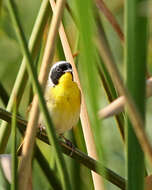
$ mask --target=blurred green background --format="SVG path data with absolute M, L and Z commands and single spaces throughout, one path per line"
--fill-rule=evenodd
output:
M 12 27 L 11 19 L 10 18 L 5 1 L 2 1 L 2 5 L 0 8 L 0 80 L 8 94 L 10 94 L 16 78 L 20 64 L 21 64 L 22 56 L 19 45 Z M 114 119 L 110 117 L 110 119 L 103 120 L 101 125 L 102 129 L 102 139 L 101 139 L 104 149 L 104 153 L 105 161 L 104 165 L 119 174 L 120 176 L 125 177 L 125 152 L 124 145 Z M 28 40 L 30 36 L 34 22 L 36 18 L 40 6 L 41 0 L 35 0 L 32 1 L 28 0 L 24 1 L 22 0 L 16 0 L 19 12 L 20 19 L 27 39 Z M 122 74 L 124 70 L 123 61 L 123 47 L 117 35 L 113 29 L 111 25 L 107 20 L 101 13 L 101 15 L 105 31 L 113 54 L 116 62 Z M 115 16 L 123 31 L 123 23 L 124 19 L 123 6 L 124 0 L 114 0 L 116 1 L 107 0 L 106 3 Z M 33 164 L 34 171 L 33 175 L 34 181 L 34 189 L 38 190 L 43 189 L 48 190 L 50 188 L 46 179 L 42 174 L 41 170 L 36 161 L 34 159 L 34 166 Z M 74 25 L 69 17 L 69 13 L 65 12 L 64 17 L 64 22 L 68 35 L 71 45 L 73 44 L 72 40 L 74 35 L 74 39 L 76 38 L 75 33 L 75 29 Z M 80 167 L 81 173 L 81 180 L 83 185 L 83 189 L 93 189 L 92 183 L 89 171 L 83 166 Z M 19 112 L 23 118 L 26 118 L 26 114 L 27 107 L 29 103 L 29 93 L 30 87 L 29 82 L 22 98 L 20 109 L 19 107 Z M 150 113 L 152 112 L 152 108 L 151 104 L 152 98 L 147 100 L 147 125 L 146 129 L 151 138 L 151 128 L 152 118 Z M 99 93 L 101 100 L 100 104 L 102 108 L 108 104 L 107 98 L 103 88 L 102 87 Z M 151 44 L 149 48 L 148 61 L 148 65 L 149 71 L 151 74 L 152 48 Z M 108 190 L 115 190 L 120 189 L 106 181 L 105 182 Z M 69 167 L 69 173 L 71 173 L 70 168 L 70 162 L 75 162 L 70 157 L 65 156 Z M 0 99 L 0 107 L 5 108 L 5 107 Z M 10 153 L 10 142 L 7 148 L 7 152 Z M 43 144 L 45 151 L 46 156 L 48 149 Z M 88 183 L 89 179 L 91 181 Z

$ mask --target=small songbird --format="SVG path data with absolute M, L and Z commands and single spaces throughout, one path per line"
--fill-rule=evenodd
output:
M 67 131 L 76 125 L 79 119 L 80 112 L 81 98 L 81 94 L 79 89 L 77 83 L 73 81 L 73 72 L 72 67 L 70 63 L 65 61 L 61 61 L 56 63 L 55 63 L 50 70 L 48 82 L 45 93 L 45 98 L 47 106 L 57 134 L 62 134 L 66 131 Z M 41 115 L 40 117 L 40 124 L 43 128 L 44 125 L 43 120 Z

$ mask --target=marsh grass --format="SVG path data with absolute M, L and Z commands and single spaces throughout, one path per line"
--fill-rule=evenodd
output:
M 139 133 L 141 125 L 137 126 L 137 123 L 144 123 L 143 133 L 146 126 L 144 122 L 146 116 L 145 105 L 146 100 L 145 95 L 145 89 L 148 43 L 148 33 L 147 22 L 149 19 L 144 15 L 140 15 L 139 7 L 143 6 L 144 0 L 126 0 L 124 5 L 119 1 L 110 3 L 96 0 L 96 1 L 89 0 L 85 1 L 67 1 L 64 10 L 62 17 L 63 24 L 60 28 L 58 33 L 55 29 L 56 25 L 51 25 L 53 18 L 53 11 L 55 4 L 53 0 L 34 1 L 19 2 L 11 0 L 6 2 L 0 1 L 0 38 L 1 42 L 0 47 L 0 94 L 1 104 L 0 117 L 2 120 L 0 130 L 0 152 L 2 157 L 4 153 L 12 153 L 12 189 L 17 189 L 17 183 L 22 185 L 21 173 L 22 171 L 20 166 L 23 162 L 16 163 L 16 146 L 20 145 L 22 141 L 18 134 L 18 129 L 23 135 L 25 130 L 27 106 L 36 93 L 39 98 L 41 112 L 43 112 L 47 126 L 46 134 L 37 134 L 41 141 L 36 141 L 35 148 L 32 146 L 26 151 L 27 155 L 31 155 L 29 161 L 24 163 L 24 167 L 28 168 L 32 167 L 32 180 L 33 189 L 101 189 L 125 189 L 125 181 L 127 190 L 136 189 L 144 190 L 144 184 L 145 170 L 150 170 L 144 162 L 144 158 L 147 154 L 151 165 L 151 147 L 145 132 L 141 139 Z M 38 81 L 38 77 L 40 68 L 39 63 L 44 62 L 43 53 L 49 61 L 50 65 L 56 61 L 66 59 L 72 63 L 74 70 L 74 77 L 82 91 L 82 110 L 80 120 L 78 126 L 66 134 L 80 150 L 75 149 L 71 156 L 71 148 L 61 142 L 59 144 L 52 126 L 51 119 L 47 111 L 41 89 Z M 120 95 L 126 96 L 127 111 L 115 116 L 116 123 L 111 119 L 100 121 L 98 117 L 98 111 Z M 51 30 L 55 31 L 53 44 L 49 43 L 50 49 L 49 55 L 45 51 L 49 37 L 49 27 L 52 26 Z M 0 177 L 0 189 L 5 184 L 6 190 L 8 183 L 1 168 Z M 30 171 L 26 169 L 25 176 L 25 187 L 31 185 L 27 177 Z M 109 61 L 115 70 L 119 71 L 118 76 L 108 66 Z M 125 89 L 120 91 L 118 79 L 123 78 L 122 89 Z M 135 119 L 133 119 L 132 110 L 132 99 L 135 112 Z M 34 146 L 35 130 L 31 141 Z M 127 161 L 125 161 L 124 153 L 127 149 Z M 18 154 L 24 153 L 24 146 L 23 145 L 23 152 L 21 148 Z M 124 122 L 126 117 L 130 117 L 130 121 Z M 17 102 L 13 110 L 13 106 L 16 98 Z M 123 24 L 123 13 L 125 13 L 125 19 Z M 13 121 L 12 127 L 10 124 L 11 117 Z M 96 175 L 93 171 L 97 172 L 100 175 Z M 123 25 L 126 26 L 123 33 Z M 35 23 L 33 29 L 30 27 Z M 117 130 L 116 125 L 121 129 Z M 125 54 L 121 54 L 124 50 Z M 127 68 L 124 73 L 125 66 Z M 144 143 L 141 148 L 142 141 Z M 67 156 L 63 156 L 62 152 Z M 52 144 L 51 146 L 46 143 Z

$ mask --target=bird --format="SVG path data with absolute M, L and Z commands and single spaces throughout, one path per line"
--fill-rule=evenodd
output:
M 81 93 L 77 83 L 74 81 L 72 65 L 69 62 L 65 61 L 61 61 L 57 62 L 51 67 L 45 92 L 44 96 L 48 110 L 50 115 L 57 134 L 60 135 L 64 134 L 67 131 L 71 129 L 77 125 L 79 118 L 80 114 L 81 102 Z M 40 127 L 41 128 L 45 127 L 45 126 L 42 115 L 41 114 L 39 119 Z

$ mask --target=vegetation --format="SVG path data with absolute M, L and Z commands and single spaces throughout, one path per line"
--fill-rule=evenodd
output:
M 150 173 L 152 161 L 151 132 L 151 116 L 152 110 L 150 104 L 152 92 L 151 63 L 151 45 L 150 24 L 151 4 L 144 0 L 118 0 L 113 2 L 100 0 L 72 1 L 66 0 L 20 1 L 9 0 L 0 2 L 0 120 L 0 189 L 56 189 L 83 189 L 102 189 L 115 190 L 119 189 L 138 190 L 148 190 L 152 188 Z M 74 71 L 74 78 L 81 90 L 82 95 L 80 120 L 77 126 L 64 134 L 75 146 L 71 147 L 56 135 L 53 124 L 44 101 L 43 93 L 51 66 L 55 61 L 66 60 L 71 63 Z M 47 131 L 38 129 L 38 122 L 39 112 L 43 113 Z M 32 101 L 32 111 L 27 119 L 27 112 Z M 6 169 L 3 160 L 7 160 L 10 170 Z M 12 173 L 12 178 L 7 177 Z

